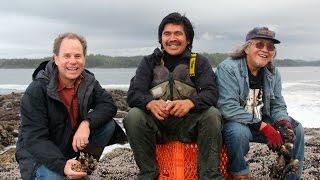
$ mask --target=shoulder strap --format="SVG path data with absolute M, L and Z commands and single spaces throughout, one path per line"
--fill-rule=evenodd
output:
M 196 58 L 197 54 L 196 53 L 192 53 L 190 58 L 189 67 L 189 76 L 195 76 L 195 66 Z

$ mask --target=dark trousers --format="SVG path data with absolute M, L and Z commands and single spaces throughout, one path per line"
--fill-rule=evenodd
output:
M 140 170 L 139 179 L 148 180 L 157 179 L 159 174 L 156 159 L 156 143 L 164 143 L 177 140 L 184 142 L 197 142 L 199 150 L 198 153 L 198 164 L 199 180 L 210 179 L 223 179 L 219 170 L 219 154 L 222 143 L 222 137 L 221 133 L 222 125 L 222 119 L 219 112 L 216 108 L 212 107 L 200 113 L 190 113 L 182 118 L 169 117 L 165 120 L 161 121 L 155 119 L 149 114 L 137 108 L 132 108 L 124 120 L 124 127 L 125 127 L 129 142 L 134 154 L 135 160 Z

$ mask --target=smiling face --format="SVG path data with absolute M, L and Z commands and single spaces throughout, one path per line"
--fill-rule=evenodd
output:
M 60 80 L 67 86 L 72 86 L 75 81 L 81 74 L 84 69 L 85 62 L 85 58 L 83 52 L 83 48 L 79 40 L 77 39 L 64 38 L 62 41 L 60 46 L 58 55 L 54 55 L 54 59 L 56 66 L 57 64 Z
M 184 31 L 184 27 L 183 25 L 179 25 L 170 23 L 168 24 L 166 24 L 162 33 L 161 40 L 162 45 L 165 51 L 169 54 L 173 56 L 179 55 L 183 53 L 186 48 L 188 44 L 187 37 L 186 39 L 186 34 Z
M 255 72 L 258 72 L 261 68 L 266 66 L 273 58 L 275 55 L 275 49 L 274 44 L 271 40 L 263 39 L 254 39 L 250 40 L 252 41 L 250 45 L 245 49 L 247 62 L 249 68 L 252 73 L 255 74 Z

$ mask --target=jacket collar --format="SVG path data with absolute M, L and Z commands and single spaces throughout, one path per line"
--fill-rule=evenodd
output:
M 52 59 L 51 61 L 47 61 L 45 66 L 44 67 L 42 63 L 40 70 L 40 65 L 35 72 L 37 72 L 37 73 L 34 77 L 34 79 L 43 79 L 47 81 L 48 82 L 47 87 L 47 94 L 51 97 L 57 100 L 61 101 L 60 97 L 58 93 L 58 72 L 57 67 Z M 95 81 L 94 75 L 89 71 L 85 69 L 81 74 L 84 78 L 83 82 L 82 80 L 79 86 L 79 91 L 90 85 L 94 81 Z

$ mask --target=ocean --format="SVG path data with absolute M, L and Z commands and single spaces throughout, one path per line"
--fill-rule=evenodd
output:
M 320 127 L 320 67 L 279 67 L 283 83 L 282 85 L 283 91 L 282 93 L 287 104 L 289 115 L 301 122 L 304 127 Z M 130 80 L 135 72 L 135 68 L 127 68 L 105 69 L 94 68 L 96 69 L 88 69 L 95 74 L 97 79 L 104 88 L 113 89 L 119 89 L 126 90 L 128 89 Z M 0 69 L 0 94 L 7 94 L 13 92 L 20 92 L 24 91 L 32 80 L 31 76 L 33 72 L 33 69 Z

